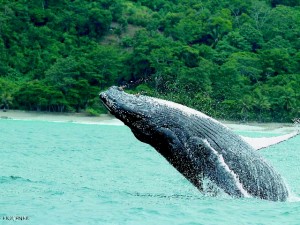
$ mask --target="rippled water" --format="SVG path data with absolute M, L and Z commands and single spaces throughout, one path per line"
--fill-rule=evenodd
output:
M 288 202 L 272 202 L 252 198 L 248 199 L 236 199 L 225 196 L 217 197 L 203 196 L 171 166 L 151 147 L 136 140 L 128 128 L 124 126 L 91 125 L 68 123 L 56 123 L 36 121 L 24 121 L 0 120 L 0 224 L 123 224 L 183 224 L 187 225 L 204 224 L 300 224 L 300 201 L 296 200 L 300 193 L 300 136 L 260 152 L 282 175 L 289 185 L 294 197 Z M 15 216 L 27 216 L 29 220 L 21 221 L 10 221 Z M 254 132 L 243 132 L 243 135 L 256 136 L 262 135 Z

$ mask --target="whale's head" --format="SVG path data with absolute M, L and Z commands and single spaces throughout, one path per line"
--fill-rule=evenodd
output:
M 191 131 L 191 127 L 193 127 L 195 119 L 199 122 L 203 119 L 207 119 L 211 120 L 213 119 L 204 114 L 195 110 L 179 104 L 172 102 L 152 97 L 141 95 L 128 94 L 118 87 L 113 86 L 107 90 L 100 93 L 100 98 L 110 113 L 123 122 L 127 126 L 129 127 L 137 139 L 151 145 L 163 155 L 169 157 L 173 156 L 177 153 L 171 151 L 171 149 L 185 149 L 184 152 L 188 153 L 184 147 L 192 137 Z
M 100 93 L 100 98 L 110 113 L 119 119 L 127 125 L 130 125 L 134 123 L 145 119 L 151 117 L 151 109 L 152 105 L 145 98 L 138 95 L 129 94 L 125 92 L 119 87 L 114 86 L 105 91 Z
M 155 117 L 158 110 L 157 105 L 151 98 L 144 96 L 132 94 L 125 93 L 120 87 L 113 86 L 107 90 L 100 93 L 100 98 L 110 113 L 123 122 L 128 126 L 132 128 L 142 129 L 141 124 L 143 124 L 143 130 L 150 125 L 149 123 L 152 117 Z
M 155 146 L 157 140 L 163 135 L 165 139 L 174 136 L 168 132 L 175 127 L 175 130 L 180 117 L 177 115 L 183 113 L 181 109 L 177 106 L 180 104 L 168 105 L 171 104 L 167 101 L 151 97 L 140 95 L 129 94 L 125 92 L 120 88 L 114 86 L 105 91 L 100 94 L 100 98 L 110 113 L 120 120 L 131 129 L 134 134 L 139 140 Z

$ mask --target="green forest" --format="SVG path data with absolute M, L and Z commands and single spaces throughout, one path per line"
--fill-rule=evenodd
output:
M 267 122 L 292 122 L 293 118 L 300 118 L 300 0 L 115 0 L 0 0 L 0 108 L 5 109 L 13 109 L 58 112 L 88 112 L 91 116 L 106 112 L 98 98 L 99 92 L 113 85 L 124 86 L 126 91 L 162 98 L 189 106 L 219 119 Z

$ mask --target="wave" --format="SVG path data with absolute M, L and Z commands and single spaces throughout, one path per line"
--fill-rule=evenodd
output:
M 33 182 L 32 180 L 18 176 L 14 176 L 12 175 L 10 176 L 1 176 L 0 179 L 0 183 L 5 183 L 13 181 L 29 182 Z
M 45 181 L 47 180 L 43 181 L 33 180 L 26 178 L 18 176 L 10 175 L 12 176 L 0 176 L 0 184 L 7 183 L 15 182 L 26 183 L 43 184 L 51 185 L 54 183 L 51 181 Z

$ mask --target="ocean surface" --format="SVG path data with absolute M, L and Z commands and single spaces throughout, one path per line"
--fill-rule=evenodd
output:
M 203 195 L 159 155 L 152 147 L 136 140 L 129 128 L 122 126 L 45 122 L 39 121 L 0 120 L 0 224 L 66 225 L 121 224 L 119 225 L 133 224 L 150 225 L 155 224 L 170 225 L 191 225 L 202 224 L 206 225 L 275 224 L 300 224 L 300 136 L 278 145 L 259 151 L 275 168 L 285 179 L 292 193 L 291 199 L 286 202 L 273 202 L 252 198 L 236 199 L 225 195 L 216 197 Z M 279 134 L 275 132 L 236 131 L 244 135 L 251 136 L 273 136 Z

